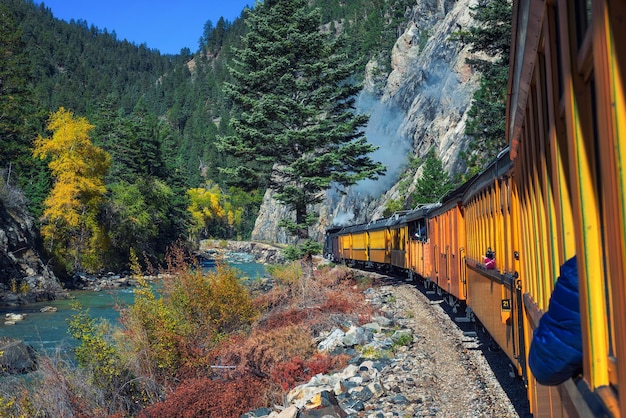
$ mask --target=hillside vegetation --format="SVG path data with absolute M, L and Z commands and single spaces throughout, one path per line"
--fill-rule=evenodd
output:
M 349 184 L 357 178 L 339 174 L 342 168 L 363 166 L 368 147 L 351 150 L 355 165 L 326 154 L 304 167 L 296 159 L 293 166 L 276 165 L 289 148 L 275 148 L 273 152 L 250 161 L 242 160 L 224 139 L 240 138 L 243 107 L 237 104 L 236 88 L 244 81 L 233 77 L 237 55 L 245 50 L 249 32 L 245 18 L 255 10 L 244 10 L 236 21 L 207 21 L 196 52 L 183 48 L 178 55 L 168 55 L 118 39 L 117 35 L 79 20 L 68 23 L 55 18 L 44 4 L 36 5 L 30 0 L 5 0 L 0 7 L 0 54 L 3 58 L 0 76 L 0 167 L 6 188 L 17 186 L 23 190 L 31 212 L 42 228 L 47 253 L 53 258 L 56 273 L 62 276 L 81 270 L 118 269 L 127 267 L 131 248 L 157 264 L 162 262 L 166 248 L 178 239 L 193 241 L 204 238 L 246 239 L 250 236 L 265 189 L 278 178 L 292 176 L 294 184 L 282 190 L 287 199 L 298 189 L 310 194 L 299 201 L 286 201 L 297 213 L 296 223 L 284 225 L 305 238 L 304 227 L 311 220 L 306 208 L 331 181 Z M 349 93 L 356 93 L 368 62 L 376 62 L 379 74 L 372 79 L 383 83 L 391 65 L 391 50 L 399 35 L 405 31 L 414 4 L 410 1 L 361 0 L 357 1 L 317 0 L 302 5 L 308 14 L 316 10 L 317 26 L 331 44 L 334 57 L 340 57 L 351 66 L 341 79 L 353 86 Z M 483 1 L 475 8 L 479 26 L 454 35 L 495 59 L 475 60 L 477 69 L 496 76 L 485 77 L 485 85 L 476 96 L 474 120 L 469 122 L 467 132 L 472 138 L 467 156 L 469 169 L 475 171 L 503 145 L 503 99 L 508 51 L 506 44 L 510 6 L 506 0 Z M 67 144 L 88 140 L 94 150 L 101 150 L 109 162 L 102 169 L 102 189 L 68 187 L 66 175 L 53 167 L 61 156 L 44 151 L 45 141 L 60 142 Z M 86 129 L 80 136 L 69 137 L 54 122 L 63 113 L 70 124 L 83 123 Z M 364 120 L 356 114 L 351 133 L 344 129 L 344 138 L 357 137 Z M 337 95 L 326 103 L 312 101 L 320 115 L 326 115 Z M 257 181 L 242 185 L 241 167 L 258 177 Z M 54 218 L 54 213 L 86 213 L 81 219 Z M 334 175 L 311 168 L 336 165 Z M 382 167 L 373 165 L 363 176 L 375 176 Z M 73 162 L 90 163 L 79 155 L 68 156 Z M 267 176 L 272 167 L 281 169 L 280 176 Z M 347 95 L 342 105 L 347 109 L 352 105 Z M 307 175 L 310 180 L 305 188 L 299 184 Z M 339 144 L 338 134 L 326 138 Z M 266 132 L 268 139 L 276 133 Z M 97 190 L 98 198 L 89 194 Z
M 217 150 L 217 137 L 231 135 L 230 120 L 238 115 L 222 88 L 230 79 L 228 68 L 246 30 L 244 15 L 234 21 L 207 22 L 197 50 L 182 49 L 179 55 L 163 55 L 156 51 L 118 39 L 117 35 L 79 20 L 68 23 L 54 18 L 50 10 L 29 0 L 7 0 L 0 6 L 1 32 L 0 53 L 3 57 L 0 109 L 4 117 L 0 119 L 0 168 L 4 168 L 8 181 L 22 188 L 30 202 L 29 208 L 37 220 L 42 217 L 53 186 L 59 179 L 48 166 L 47 154 L 41 153 L 42 159 L 32 157 L 36 137 L 52 138 L 49 128 L 52 116 L 62 107 L 76 119 L 84 118 L 92 127 L 87 134 L 92 144 L 110 155 L 110 166 L 105 176 L 105 194 L 99 203 L 98 226 L 104 235 L 97 251 L 100 263 L 77 263 L 57 258 L 57 273 L 127 264 L 130 247 L 150 256 L 155 263 L 161 261 L 166 247 L 177 239 L 214 237 L 244 239 L 250 234 L 265 185 L 259 185 L 257 190 L 242 190 L 226 183 L 229 177 L 220 170 L 238 164 L 232 155 Z M 353 77 L 361 80 L 366 61 L 376 57 L 388 63 L 389 52 L 402 25 L 408 2 L 361 1 L 355 2 L 324 1 L 310 3 L 310 8 L 320 7 L 322 27 L 335 34 L 344 33 L 346 41 L 341 50 L 356 64 Z
M 390 53 L 414 2 L 374 0 L 294 0 L 263 3 L 269 8 L 244 11 L 236 21 L 207 22 L 197 51 L 183 50 L 177 55 L 163 55 L 142 45 L 135 45 L 81 21 L 66 23 L 55 19 L 49 10 L 28 0 L 5 0 L 0 6 L 0 170 L 0 204 L 10 209 L 9 200 L 20 187 L 41 231 L 45 250 L 59 275 L 130 268 L 139 283 L 134 305 L 121 307 L 119 326 L 100 322 L 78 305 L 68 328 L 78 343 L 76 365 L 64 358 L 41 358 L 38 373 L 29 385 L 16 381 L 0 395 L 0 413 L 9 416 L 179 416 L 182 409 L 190 416 L 236 416 L 256 407 L 282 403 L 284 390 L 315 375 L 345 365 L 346 357 L 315 353 L 315 339 L 333 327 L 368 322 L 371 314 L 361 290 L 371 283 L 343 267 L 314 266 L 312 255 L 318 248 L 314 242 L 290 253 L 293 258 L 307 256 L 307 262 L 271 267 L 272 280 L 250 289 L 242 285 L 234 271 L 221 267 L 209 275 L 189 262 L 188 244 L 207 237 L 244 239 L 249 236 L 266 187 L 273 188 L 296 215 L 282 226 L 305 241 L 312 217 L 309 210 L 332 181 L 345 186 L 383 173 L 385 168 L 368 157 L 373 147 L 365 142 L 361 130 L 368 118 L 353 113 L 353 105 L 368 62 L 378 61 L 381 81 L 390 68 Z M 476 11 L 481 26 L 454 36 L 490 53 L 490 59 L 474 63 L 484 72 L 500 77 L 486 80 L 476 99 L 475 119 L 467 132 L 475 139 L 468 155 L 470 173 L 481 168 L 480 156 L 486 158 L 503 144 L 500 120 L 504 96 L 502 80 L 508 49 L 500 41 L 507 30 L 508 1 L 481 1 Z M 408 200 L 425 203 L 447 193 L 453 185 L 435 154 L 428 153 L 424 182 Z M 143 277 L 164 272 L 159 292 Z M 28 287 L 25 278 L 12 279 L 15 288 Z M 276 40 L 271 34 L 287 27 L 291 32 Z M 480 125 L 479 118 L 493 118 L 493 124 Z M 0 278 L 8 288 L 9 276 Z

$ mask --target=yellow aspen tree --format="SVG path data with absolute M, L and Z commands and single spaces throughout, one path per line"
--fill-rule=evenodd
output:
M 224 221 L 226 213 L 222 204 L 225 198 L 221 190 L 217 184 L 209 181 L 205 187 L 189 189 L 187 192 L 189 197 L 190 203 L 188 210 L 191 215 L 192 221 L 190 228 L 191 235 L 195 236 L 202 232 L 205 236 L 212 229 L 210 224 L 217 224 Z
M 72 112 L 61 107 L 58 111 L 51 114 L 47 128 L 52 133 L 52 137 L 37 137 L 32 155 L 42 159 L 49 158 L 49 164 L 54 180 L 54 186 L 44 203 L 45 209 L 43 215 L 41 232 L 48 249 L 68 271 L 94 271 L 101 266 L 101 259 L 106 248 L 105 234 L 98 222 L 98 213 L 106 191 L 104 177 L 110 165 L 110 157 L 108 153 L 92 143 L 88 134 L 94 128 L 85 117 L 75 117 Z

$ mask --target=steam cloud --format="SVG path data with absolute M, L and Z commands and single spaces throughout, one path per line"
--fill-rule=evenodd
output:
M 354 213 L 350 212 L 342 212 L 344 213 L 339 213 L 333 220 L 332 225 L 337 226 L 347 226 L 351 225 L 353 220 L 355 217 Z
M 369 156 L 375 161 L 380 162 L 387 167 L 386 173 L 377 180 L 363 180 L 354 187 L 353 191 L 375 197 L 379 196 L 388 190 L 394 185 L 402 171 L 403 167 L 407 160 L 407 156 L 411 149 L 411 143 L 401 132 L 401 125 L 405 115 L 403 111 L 398 108 L 382 103 L 371 94 L 363 91 L 356 100 L 356 111 L 360 114 L 366 114 L 370 116 L 369 122 L 365 129 L 365 134 L 369 143 L 379 148 Z

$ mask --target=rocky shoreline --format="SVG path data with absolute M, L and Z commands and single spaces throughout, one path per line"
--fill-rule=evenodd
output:
M 251 241 L 206 240 L 200 242 L 198 253 L 219 260 L 228 260 L 230 254 L 248 254 L 252 257 L 246 261 L 252 261 L 263 264 L 279 264 L 285 261 L 282 252 L 283 248 L 266 243 Z
M 263 243 L 248 241 L 203 240 L 195 254 L 201 260 L 270 264 L 283 263 L 282 248 Z M 26 268 L 25 276 L 20 282 L 24 282 L 28 287 L 28 291 L 21 292 L 17 289 L 11 290 L 8 286 L 0 284 L 0 306 L 5 308 L 37 302 L 68 298 L 69 294 L 49 270 L 45 269 L 44 274 L 38 274 Z M 116 273 L 110 272 L 96 274 L 78 273 L 74 274 L 70 282 L 65 285 L 76 290 L 100 291 L 110 289 L 136 286 L 137 280 L 128 272 Z M 160 279 L 161 275 L 143 276 L 149 280 Z

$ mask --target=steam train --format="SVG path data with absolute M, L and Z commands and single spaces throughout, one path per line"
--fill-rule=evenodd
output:
M 622 0 L 514 0 L 506 119 L 508 147 L 486 169 L 436 203 L 359 225 L 331 228 L 325 233 L 325 255 L 354 266 L 393 269 L 433 284 L 451 301 L 466 304 L 506 354 L 526 384 L 532 413 L 536 416 L 573 417 L 626 416 L 626 45 L 626 2 Z M 534 332 L 547 308 L 561 265 L 576 254 L 579 282 L 583 354 L 582 373 L 558 386 L 540 386 L 526 363 Z

